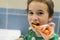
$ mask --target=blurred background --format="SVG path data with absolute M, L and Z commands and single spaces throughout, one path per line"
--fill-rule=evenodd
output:
M 27 14 L 26 10 L 27 6 L 27 0 L 0 0 L 0 26 L 1 32 L 3 30 L 7 30 L 5 31 L 10 30 L 15 30 L 16 34 L 18 30 L 18 34 L 20 35 L 20 30 L 21 32 L 21 34 L 25 35 L 29 26 L 27 18 Z M 60 0 L 53 0 L 55 5 L 54 12 L 55 10 L 54 15 L 54 19 L 52 21 L 56 23 L 55 31 L 58 35 L 59 34 L 60 37 L 60 10 L 59 6 L 60 8 L 59 2 L 60 4 Z M 0 34 L 0 39 L 2 35 L 1 35 L 3 32 Z M 17 30 L 17 31 L 16 32 L 16 30 Z M 13 31 L 13 33 L 14 33 L 14 32 Z M 5 32 L 5 34 L 6 34 L 6 33 Z M 8 34 L 8 33 L 7 32 L 7 34 Z

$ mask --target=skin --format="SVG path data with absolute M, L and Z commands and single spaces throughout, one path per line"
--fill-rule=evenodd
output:
M 28 21 L 33 30 L 36 30 L 32 27 L 32 23 L 35 24 L 39 23 L 39 26 L 46 24 L 52 20 L 53 18 L 53 16 L 49 17 L 48 8 L 49 7 L 45 4 L 41 2 L 38 2 L 34 1 L 29 4 L 28 17 Z M 40 35 L 45 39 L 43 40 L 49 40 L 50 38 L 50 36 L 51 38 L 54 33 L 54 27 L 50 27 L 51 31 L 51 34 L 48 36 L 43 33 L 40 31 L 39 30 L 35 31 L 36 35 L 39 36 L 37 35 L 41 36 Z M 53 26 L 54 26 L 54 25 L 53 24 Z M 45 29 L 45 28 L 44 27 L 44 29 Z M 38 35 L 38 33 L 39 33 L 39 34 Z M 20 40 L 21 40 L 21 39 L 20 38 Z
M 52 17 L 49 17 L 48 8 L 48 6 L 47 5 L 43 3 L 37 2 L 33 1 L 35 2 L 31 2 L 29 5 L 29 9 L 28 16 L 28 21 L 31 27 L 32 25 L 30 24 L 34 23 L 35 24 L 39 23 L 39 25 L 47 24 L 48 22 L 52 20 Z M 32 12 L 34 13 L 31 13 Z
M 34 1 L 29 4 L 28 16 L 28 20 L 31 27 L 32 27 L 32 23 L 36 24 L 39 23 L 39 26 L 46 24 L 52 20 L 53 19 L 53 15 L 52 17 L 49 17 L 48 8 L 48 6 L 46 4 L 39 2 Z M 36 35 L 40 35 L 38 36 L 43 35 L 41 36 L 45 39 L 43 40 L 49 40 L 49 39 L 51 36 L 48 37 L 48 36 L 44 34 L 40 31 L 38 29 L 36 32 L 34 28 L 31 28 L 35 31 Z M 52 31 L 54 29 L 53 27 Z M 52 32 L 52 34 L 53 34 L 53 33 Z M 39 34 L 39 33 L 40 33 L 40 34 Z
M 20 39 L 15 39 L 18 40 L 25 40 L 22 38 L 18 38 Z

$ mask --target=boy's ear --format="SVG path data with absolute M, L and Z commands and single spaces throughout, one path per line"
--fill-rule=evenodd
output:
M 53 17 L 52 15 L 50 18 L 49 16 L 49 21 L 52 21 Z

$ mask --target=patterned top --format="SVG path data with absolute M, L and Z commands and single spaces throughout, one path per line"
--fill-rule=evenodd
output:
M 37 37 L 34 31 L 30 30 L 29 30 L 26 36 L 21 35 L 20 38 L 24 38 L 24 40 L 44 40 L 43 37 Z M 54 34 L 54 37 L 49 40 L 58 40 L 58 35 L 56 34 Z

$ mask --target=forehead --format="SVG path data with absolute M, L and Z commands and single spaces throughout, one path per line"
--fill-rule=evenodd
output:
M 41 2 L 38 2 L 34 1 L 30 3 L 29 6 L 29 10 L 35 10 L 33 11 L 38 10 L 43 10 L 47 11 L 48 7 L 45 3 Z

